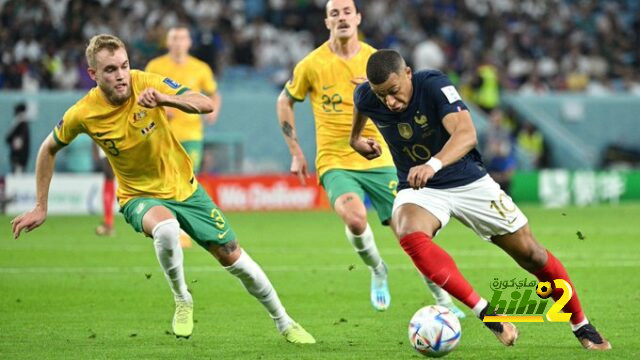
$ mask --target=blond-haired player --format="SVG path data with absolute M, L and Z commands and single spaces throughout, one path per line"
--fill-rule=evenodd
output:
M 172 290 L 176 305 L 172 328 L 177 337 L 190 337 L 193 329 L 193 301 L 185 281 L 183 267 L 183 254 L 178 237 L 181 228 L 216 258 L 223 267 L 240 280 L 248 292 L 261 302 L 275 322 L 278 330 L 288 341 L 296 343 L 315 343 L 314 338 L 288 316 L 266 274 L 238 244 L 235 234 L 224 215 L 194 178 L 192 162 L 171 131 L 164 107 L 170 107 L 191 113 L 210 113 L 213 109 L 212 100 L 166 77 L 130 69 L 127 52 L 121 40 L 111 35 L 98 35 L 92 38 L 86 50 L 90 76 L 98 85 L 69 109 L 41 146 L 36 162 L 37 196 L 34 209 L 12 219 L 12 232 L 17 239 L 22 230 L 32 231 L 46 220 L 49 183 L 52 177 L 56 153 L 81 133 L 87 134 L 104 150 L 112 166 L 118 182 L 117 196 L 125 219 L 136 231 L 152 237 L 157 257 Z
M 367 221 L 367 214 L 364 202 L 365 193 L 369 196 L 383 224 L 388 225 L 391 218 L 391 212 L 397 184 L 396 172 L 389 151 L 383 151 L 382 156 L 372 161 L 364 159 L 350 147 L 349 142 L 353 112 L 353 92 L 357 84 L 366 80 L 366 64 L 369 57 L 376 50 L 367 44 L 358 40 L 358 27 L 361 21 L 361 16 L 352 0 L 332 0 L 327 2 L 325 24 L 330 33 L 329 40 L 306 56 L 294 69 L 293 75 L 278 98 L 277 105 L 278 118 L 286 142 L 292 155 L 291 172 L 297 174 L 303 184 L 308 174 L 308 165 L 297 139 L 293 107 L 295 102 L 302 101 L 309 93 L 315 121 L 317 149 L 316 166 L 320 182 L 327 192 L 331 204 L 344 223 L 346 236 L 363 261 L 372 271 L 370 299 L 375 310 L 383 311 L 388 308 L 391 300 L 387 280 L 387 268 L 378 251 L 372 231 Z M 448 307 L 461 317 L 465 314 L 455 306 L 447 293 L 431 282 L 426 281 L 438 303 Z M 385 144 L 380 134 L 373 124 L 369 123 L 364 130 L 364 136 L 376 139 L 378 143 Z

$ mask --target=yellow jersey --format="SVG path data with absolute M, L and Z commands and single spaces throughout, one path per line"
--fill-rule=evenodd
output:
M 108 103 L 101 90 L 96 86 L 68 110 L 53 131 L 54 139 L 61 145 L 67 145 L 79 134 L 84 133 L 91 137 L 105 153 L 114 171 L 118 184 L 117 197 L 121 207 L 134 197 L 148 197 L 183 201 L 194 193 L 197 188 L 197 182 L 194 178 L 191 160 L 170 129 L 165 110 L 162 106 L 151 109 L 145 108 L 137 104 L 138 96 L 142 90 L 152 87 L 165 94 L 178 95 L 190 89 L 166 77 L 131 69 L 131 85 L 132 96 L 124 104 L 117 106 Z
M 361 48 L 355 56 L 347 60 L 336 55 L 329 47 L 329 42 L 325 43 L 310 53 L 296 65 L 292 77 L 285 86 L 285 90 L 291 98 L 297 101 L 303 101 L 307 94 L 310 93 L 310 99 L 315 120 L 316 140 L 317 145 L 316 166 L 319 178 L 329 169 L 363 170 L 394 165 L 388 148 L 380 133 L 372 122 L 368 121 L 363 131 L 363 136 L 376 139 L 383 149 L 381 156 L 373 160 L 367 160 L 350 147 L 349 142 L 353 119 L 353 93 L 357 84 L 366 78 L 366 64 L 370 56 L 376 50 L 368 44 L 360 42 Z
M 162 75 L 170 78 L 194 91 L 199 92 L 209 96 L 217 91 L 217 85 L 211 68 L 204 62 L 199 60 L 192 56 L 188 56 L 185 62 L 181 64 L 175 63 L 168 54 L 152 59 L 146 66 L 145 71 Z M 180 142 L 189 141 L 201 141 L 203 138 L 203 127 L 201 115 L 185 113 L 177 109 L 170 108 L 166 109 L 172 130 Z

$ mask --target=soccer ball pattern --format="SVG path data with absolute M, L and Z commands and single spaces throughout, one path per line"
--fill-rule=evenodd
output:
M 552 293 L 553 292 L 553 288 L 551 282 L 539 282 L 536 288 L 536 293 L 539 297 L 543 299 L 547 299 Z
M 460 340 L 461 334 L 461 327 L 458 318 L 448 309 L 442 306 L 436 305 L 431 305 L 419 309 L 412 317 L 409 325 L 408 332 L 409 340 L 412 347 L 421 354 L 430 357 L 440 357 L 444 356 L 456 348 Z

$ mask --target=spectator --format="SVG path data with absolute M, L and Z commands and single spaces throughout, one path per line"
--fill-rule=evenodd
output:
M 24 103 L 20 103 L 14 107 L 14 122 L 5 139 L 10 149 L 10 165 L 14 174 L 20 174 L 25 171 L 29 157 L 30 137 L 26 106 Z
M 520 159 L 519 168 L 523 170 L 529 170 L 543 168 L 547 167 L 546 154 L 547 154 L 543 135 L 534 125 L 525 121 L 517 135 L 517 143 L 519 147 L 524 153 L 526 159 Z
M 485 162 L 486 168 L 489 174 L 501 187 L 509 195 L 511 182 L 516 167 L 515 146 L 513 137 L 510 132 L 503 123 L 504 117 L 504 113 L 499 107 L 490 111 L 490 117 L 491 123 L 485 133 L 481 144 L 483 149 L 483 159 Z
M 603 0 L 571 1 L 551 0 L 522 2 L 487 0 L 430 1 L 424 0 L 369 0 L 361 2 L 364 18 L 377 20 L 362 23 L 361 38 L 378 47 L 396 48 L 413 61 L 414 68 L 432 67 L 440 68 L 461 81 L 461 89 L 475 81 L 478 104 L 489 110 L 497 105 L 493 87 L 495 74 L 501 74 L 500 86 L 516 91 L 527 82 L 534 67 L 549 90 L 585 91 L 593 79 L 598 79 L 595 85 L 624 83 L 628 67 L 636 72 L 640 61 L 640 2 Z M 216 65 L 262 66 L 264 70 L 275 73 L 288 71 L 305 51 L 297 51 L 296 35 L 303 34 L 304 50 L 316 47 L 322 43 L 325 24 L 316 20 L 324 11 L 325 0 L 248 0 L 226 1 L 188 0 L 182 1 L 82 0 L 0 0 L 0 72 L 0 88 L 21 88 L 25 69 L 24 60 L 35 65 L 50 47 L 61 50 L 56 54 L 61 60 L 70 56 L 80 65 L 84 44 L 83 35 L 109 30 L 122 35 L 130 46 L 130 59 L 133 67 L 139 67 L 158 54 L 163 35 L 173 23 L 185 23 L 195 30 L 193 53 L 212 66 L 217 73 L 223 72 Z M 476 53 L 491 53 L 492 66 L 480 65 Z M 46 81 L 40 87 L 58 86 L 45 76 L 29 77 L 25 81 Z M 432 39 L 437 42 L 438 50 L 433 46 Z M 80 14 L 101 14 L 86 17 Z M 624 85 L 615 90 L 626 90 Z

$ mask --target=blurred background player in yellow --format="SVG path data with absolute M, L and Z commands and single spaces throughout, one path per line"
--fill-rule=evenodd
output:
M 202 117 L 206 119 L 208 124 L 214 124 L 218 117 L 221 105 L 221 98 L 217 90 L 217 84 L 212 71 L 209 65 L 189 54 L 192 42 L 189 30 L 186 26 L 180 25 L 169 29 L 167 33 L 166 42 L 168 53 L 153 59 L 147 64 L 145 71 L 162 75 L 170 78 L 194 91 L 199 92 L 211 98 L 214 106 L 214 111 L 206 115 L 191 114 L 172 108 L 166 109 L 172 131 L 191 159 L 193 164 L 195 173 L 199 174 L 202 158 L 204 145 L 202 140 L 204 135 Z M 180 241 L 183 248 L 191 247 L 191 241 L 187 234 L 182 231 Z
M 327 2 L 325 24 L 330 33 L 329 40 L 309 54 L 295 66 L 293 75 L 278 98 L 277 109 L 279 123 L 292 157 L 291 172 L 297 175 L 303 184 L 308 176 L 308 165 L 298 141 L 295 128 L 294 103 L 303 101 L 309 92 L 315 123 L 317 148 L 316 167 L 320 182 L 326 191 L 333 207 L 345 225 L 346 236 L 362 260 L 370 269 L 372 274 L 370 298 L 373 307 L 380 312 L 389 308 L 391 300 L 387 279 L 387 267 L 381 257 L 375 242 L 373 233 L 367 219 L 367 211 L 364 203 L 365 193 L 369 196 L 381 222 L 385 225 L 389 225 L 397 184 L 397 174 L 389 151 L 386 147 L 379 158 L 370 161 L 360 156 L 348 145 L 353 117 L 353 93 L 356 85 L 366 80 L 366 62 L 375 49 L 369 45 L 358 40 L 358 27 L 361 22 L 361 15 L 358 11 L 353 0 L 332 0 Z M 454 305 L 449 294 L 425 278 L 438 304 L 449 307 L 458 317 L 464 317 L 464 313 Z M 386 146 L 374 124 L 369 122 L 365 127 L 363 136 L 373 138 L 382 146 Z
M 135 230 L 152 238 L 157 257 L 173 293 L 176 306 L 172 326 L 176 337 L 190 337 L 193 330 L 193 299 L 187 287 L 183 267 L 183 252 L 179 244 L 180 227 L 188 232 L 196 242 L 216 258 L 221 265 L 244 285 L 245 289 L 263 305 L 275 322 L 277 329 L 290 343 L 315 343 L 315 339 L 287 315 L 275 290 L 264 272 L 239 245 L 234 232 L 226 218 L 200 185 L 194 175 L 192 163 L 172 132 L 164 109 L 168 106 L 190 113 L 204 114 L 213 111 L 213 102 L 208 98 L 164 76 L 130 69 L 128 55 L 123 42 L 115 36 L 102 34 L 92 38 L 86 50 L 89 76 L 98 84 L 68 110 L 49 136 L 41 144 L 36 163 L 36 203 L 33 209 L 11 220 L 14 238 L 18 238 L 22 230 L 32 231 L 46 221 L 49 185 L 53 175 L 56 153 L 82 133 L 91 137 L 107 155 L 118 181 L 117 197 L 125 219 Z

